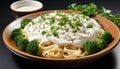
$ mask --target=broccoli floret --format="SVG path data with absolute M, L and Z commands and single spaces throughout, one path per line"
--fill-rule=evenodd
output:
M 24 39 L 24 35 L 19 35 L 14 38 L 14 41 L 17 45 L 17 41 L 18 42 L 23 39 Z
M 16 36 L 21 35 L 22 35 L 22 29 L 21 28 L 17 28 L 15 29 L 10 33 L 10 37 L 13 41 L 14 40 Z
M 106 46 L 107 48 L 108 43 L 103 39 L 98 39 L 97 42 L 98 47 L 101 49 L 105 48 Z
M 88 41 L 85 45 L 85 51 L 87 54 L 91 54 L 95 53 L 99 51 L 99 47 L 97 46 L 97 42 L 95 41 Z
M 33 19 L 26 19 L 28 18 L 24 19 L 21 23 L 21 27 L 23 30 L 25 26 L 30 22 L 32 22 L 33 25 L 35 23 L 31 20 Z
M 113 37 L 112 36 L 109 32 L 106 31 L 102 33 L 99 37 L 99 39 L 105 40 L 108 44 L 112 42 L 113 41 Z
M 26 52 L 31 54 L 34 55 L 38 55 L 39 49 L 38 44 L 39 44 L 37 40 L 32 40 L 32 41 L 28 43 L 26 50 Z
M 21 50 L 26 51 L 26 48 L 29 42 L 27 39 L 23 39 L 17 42 L 18 49 L 19 48 Z

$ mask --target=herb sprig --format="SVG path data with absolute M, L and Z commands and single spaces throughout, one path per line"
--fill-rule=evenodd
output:
M 78 5 L 75 3 L 72 4 L 67 6 L 67 9 L 72 10 L 81 11 L 82 14 L 86 15 L 92 17 L 90 16 L 100 15 L 110 20 L 114 23 L 115 23 L 118 28 L 120 29 L 120 14 L 118 13 L 119 14 L 114 14 L 114 16 L 111 12 L 111 10 L 107 9 L 104 7 L 103 7 L 99 9 L 98 9 L 96 4 L 92 3 L 86 4 L 78 4 Z

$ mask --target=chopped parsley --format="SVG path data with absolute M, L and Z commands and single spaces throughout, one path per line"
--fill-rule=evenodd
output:
M 45 35 L 47 32 L 46 31 L 42 31 L 42 35 Z
M 52 26 L 51 25 L 50 30 L 52 34 L 52 35 L 57 36 L 58 34 L 57 29 L 58 31 L 59 27 Z
M 52 33 L 54 36 L 58 36 L 58 32 L 56 31 L 52 31 Z
M 71 28 L 74 28 L 74 26 L 70 20 L 68 23 Z
M 61 26 L 62 26 L 66 24 L 65 21 L 61 21 L 57 24 Z
M 75 33 L 77 32 L 77 31 L 76 29 L 71 32 Z
M 63 15 L 62 18 L 63 21 L 67 21 L 68 19 L 69 18 L 65 15 Z
M 99 15 L 104 17 L 110 20 L 115 24 L 116 24 L 116 27 L 117 25 L 120 30 L 120 13 L 114 14 L 114 16 L 111 12 L 111 10 L 104 8 L 106 7 L 101 7 L 103 8 L 98 9 L 96 4 L 92 3 L 86 4 L 79 4 L 77 5 L 76 3 L 72 3 L 72 4 L 67 6 L 68 9 L 71 10 L 76 10 L 82 12 L 82 14 L 86 15 L 90 17 L 92 17 L 96 15 Z
M 75 24 L 75 27 L 80 27 L 84 25 L 82 23 L 77 21 Z
M 53 24 L 55 21 L 55 17 L 51 17 L 50 20 L 50 24 Z
M 88 23 L 87 28 L 93 28 L 93 25 L 89 24 Z

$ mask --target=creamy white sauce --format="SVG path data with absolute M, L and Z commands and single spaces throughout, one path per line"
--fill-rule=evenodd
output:
M 28 5 L 23 6 L 19 7 L 15 10 L 20 11 L 32 11 L 38 9 L 36 6 Z
M 25 32 L 27 36 L 29 41 L 36 39 L 40 41 L 41 42 L 50 42 L 50 41 L 54 43 L 55 44 L 60 45 L 58 46 L 69 45 L 74 46 L 83 47 L 83 43 L 84 44 L 88 41 L 95 41 L 98 37 L 100 33 L 103 29 L 102 28 L 97 21 L 91 18 L 87 17 L 83 18 L 83 15 L 79 14 L 74 14 L 74 15 L 66 13 L 63 13 L 62 11 L 61 15 L 65 15 L 67 16 L 69 20 L 71 20 L 72 23 L 77 22 L 73 20 L 75 19 L 84 25 L 79 27 L 78 28 L 76 33 L 71 32 L 73 31 L 73 27 L 72 29 L 69 24 L 67 24 L 64 26 L 59 26 L 61 27 L 57 30 L 58 34 L 59 35 L 55 36 L 52 35 L 50 30 L 51 26 L 59 27 L 58 24 L 61 18 L 62 17 L 58 15 L 58 12 L 52 12 L 54 13 L 49 13 L 46 17 L 45 15 L 45 20 L 43 20 L 41 16 L 38 17 L 32 20 L 36 23 L 34 25 L 31 23 L 30 23 L 27 25 L 26 26 L 23 31 Z M 56 18 L 54 23 L 51 25 L 50 26 L 50 21 L 49 19 L 54 16 Z M 47 31 L 48 35 L 42 35 L 42 33 L 41 35 L 42 31 Z M 87 28 L 87 25 L 90 24 L 94 27 L 92 28 Z M 68 28 L 68 30 L 65 30 L 65 28 Z

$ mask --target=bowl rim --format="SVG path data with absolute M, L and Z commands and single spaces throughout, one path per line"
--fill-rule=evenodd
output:
M 6 26 L 3 32 L 3 40 L 6 45 L 8 48 L 9 49 L 13 51 L 13 53 L 18 53 L 16 54 L 20 55 L 31 58 L 31 59 L 35 59 L 40 60 L 40 59 L 47 60 L 55 60 L 60 61 L 58 60 L 62 61 L 61 60 L 65 61 L 72 60 L 77 60 L 90 58 L 94 56 L 99 56 L 99 54 L 102 54 L 106 52 L 108 53 L 109 51 L 115 47 L 116 47 L 116 46 L 118 43 L 120 39 L 120 32 L 118 28 L 114 23 L 107 19 L 101 16 L 97 15 L 96 16 L 96 17 L 100 17 L 108 21 L 115 27 L 118 32 L 117 31 L 118 37 L 117 39 L 116 37 L 116 42 L 115 40 L 113 45 L 112 43 L 112 46 L 106 48 L 96 53 L 90 55 L 84 56 L 77 58 L 68 59 L 60 58 L 61 59 L 57 58 L 47 58 L 38 56 L 32 55 L 20 50 L 18 50 L 14 48 L 8 43 L 7 42 L 5 35 L 5 33 L 6 33 L 8 28 L 10 25 L 11 24 L 17 20 L 21 19 L 35 15 L 36 15 L 40 14 L 38 15 L 42 14 L 54 11 L 70 12 L 71 14 L 71 12 L 80 13 L 80 11 L 65 10 L 64 10 L 46 10 L 48 11 L 43 11 L 39 12 L 26 15 L 15 20 L 14 20 Z M 8 39 L 9 41 L 9 38 Z

